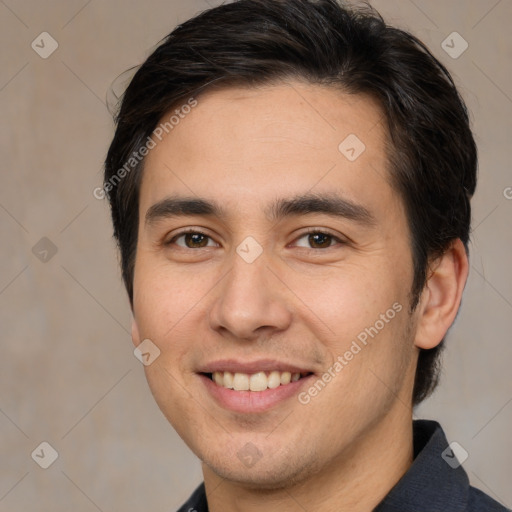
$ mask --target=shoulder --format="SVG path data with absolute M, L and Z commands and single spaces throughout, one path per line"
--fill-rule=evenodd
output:
M 469 488 L 468 497 L 467 512 L 510 512 L 510 509 L 508 509 L 477 488 L 471 487 Z

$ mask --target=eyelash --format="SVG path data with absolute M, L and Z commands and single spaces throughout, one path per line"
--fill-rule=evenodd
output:
M 343 240 L 339 237 L 335 235 L 327 230 L 323 230 L 314 228 L 309 228 L 307 231 L 303 232 L 300 236 L 295 239 L 295 241 L 310 235 L 314 234 L 318 234 L 325 235 L 331 238 L 333 242 L 336 242 L 342 245 L 346 245 L 347 241 Z M 202 235 L 212 240 L 214 239 L 208 235 L 198 230 L 191 229 L 187 229 L 178 233 L 171 239 L 164 244 L 167 246 L 172 245 L 176 240 L 185 235 L 190 234 L 197 234 Z M 331 245 L 326 248 L 308 248 L 313 251 L 323 250 L 330 249 L 336 245 Z M 183 249 L 196 250 L 196 249 L 183 247 L 179 246 Z M 197 249 L 204 249 L 208 247 L 201 247 Z M 309 250 L 308 249 L 303 247 L 303 249 Z

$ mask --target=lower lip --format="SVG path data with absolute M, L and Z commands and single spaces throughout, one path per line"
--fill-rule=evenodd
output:
M 277 405 L 285 400 L 297 395 L 299 391 L 314 375 L 312 374 L 302 378 L 297 381 L 271 389 L 267 389 L 263 391 L 237 391 L 219 386 L 206 375 L 200 374 L 199 375 L 207 390 L 221 406 L 232 411 L 242 413 L 258 413 L 266 411 Z

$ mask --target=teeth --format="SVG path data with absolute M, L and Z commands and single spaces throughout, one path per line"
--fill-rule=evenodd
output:
M 213 379 L 217 385 L 222 386 L 223 386 L 224 382 L 224 378 L 222 373 L 220 372 L 214 372 L 213 375 Z
M 233 386 L 234 390 L 239 391 L 249 390 L 249 376 L 246 374 L 239 373 L 235 373 L 234 376 L 233 382 Z
M 274 389 L 282 385 L 286 385 L 292 382 L 298 381 L 301 377 L 300 373 L 272 371 L 268 373 L 264 372 L 258 372 L 250 375 L 242 373 L 220 372 L 213 372 L 212 379 L 218 386 L 239 391 L 263 391 L 267 389 Z
M 266 374 L 263 372 L 259 372 L 251 375 L 249 379 L 249 386 L 251 391 L 262 391 L 267 389 L 267 385 L 268 381 Z
M 283 372 L 282 374 L 281 372 L 281 377 L 280 379 L 281 385 L 285 385 L 290 383 L 291 379 L 291 373 L 289 372 Z
M 229 389 L 233 389 L 234 385 L 234 375 L 230 372 L 224 372 L 224 376 L 223 386 Z
M 281 383 L 281 377 L 280 372 L 276 371 L 273 371 L 269 374 L 267 382 L 268 388 L 273 389 L 278 387 Z

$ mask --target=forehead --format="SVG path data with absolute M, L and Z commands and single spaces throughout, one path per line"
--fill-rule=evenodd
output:
M 178 105 L 161 119 L 162 128 L 174 113 L 172 128 L 169 122 L 158 139 L 154 137 L 156 145 L 146 157 L 141 190 L 141 205 L 146 209 L 167 195 L 181 195 L 217 198 L 230 205 L 259 203 L 263 200 L 311 192 L 339 193 L 350 199 L 364 197 L 371 202 L 378 194 L 381 200 L 392 194 L 387 182 L 386 133 L 383 114 L 376 101 L 364 95 L 350 95 L 330 87 L 292 82 L 253 88 L 232 87 L 204 93 L 196 98 L 197 104 L 192 108 L 182 108 Z

